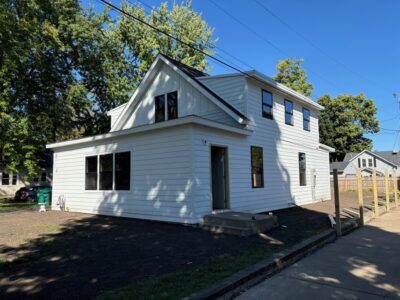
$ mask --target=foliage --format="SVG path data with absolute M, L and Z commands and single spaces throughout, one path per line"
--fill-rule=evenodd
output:
M 286 59 L 279 61 L 276 67 L 278 73 L 272 77 L 274 80 L 281 83 L 294 90 L 308 97 L 312 94 L 314 88 L 312 84 L 307 81 L 307 76 L 305 71 L 302 67 L 303 59 L 298 59 L 298 60 L 290 58 L 286 58 Z
M 83 9 L 78 0 L 34 0 L 30 1 L 4 0 L 0 3 L 0 136 L 1 157 L 9 172 L 26 169 L 29 176 L 35 176 L 39 168 L 38 161 L 46 143 L 106 132 L 109 126 L 109 120 L 106 115 L 107 111 L 127 101 L 142 79 L 157 54 L 161 52 L 201 70 L 206 70 L 207 64 L 204 55 L 182 45 L 142 24 L 124 16 L 113 18 L 108 9 L 96 14 L 91 8 Z M 170 11 L 166 2 L 147 14 L 142 7 L 125 2 L 121 5 L 128 12 L 181 39 L 209 53 L 216 43 L 211 37 L 213 32 L 204 21 L 201 16 L 192 10 L 190 2 L 185 2 L 180 6 L 175 3 Z
M 320 136 L 321 142 L 336 149 L 336 153 L 332 156 L 334 160 L 342 160 L 344 156 L 347 152 L 359 152 L 363 150 L 371 150 L 372 146 L 372 140 L 363 136 L 366 134 L 379 132 L 379 123 L 376 117 L 377 109 L 372 99 L 368 99 L 362 94 L 355 96 L 345 94 L 332 98 L 328 95 L 321 96 L 317 102 L 321 105 L 325 107 L 325 111 L 320 112 L 319 119 Z

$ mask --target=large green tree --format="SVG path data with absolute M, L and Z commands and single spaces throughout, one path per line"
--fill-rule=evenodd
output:
M 371 150 L 372 146 L 372 140 L 365 137 L 365 134 L 379 132 L 379 123 L 376 117 L 377 109 L 372 99 L 367 99 L 363 93 L 355 96 L 344 94 L 333 98 L 329 95 L 325 95 L 319 98 L 317 102 L 326 108 L 324 111 L 320 112 L 319 117 L 320 138 L 321 142 L 336 149 L 332 157 L 333 160 L 342 160 L 344 156 L 347 152 L 359 152 L 363 150 Z
M 312 84 L 307 81 L 307 76 L 306 72 L 302 67 L 303 59 L 286 58 L 278 62 L 276 68 L 278 72 L 277 74 L 273 76 L 274 80 L 281 83 L 294 90 L 308 97 L 312 94 L 314 88 Z
M 161 52 L 204 71 L 207 67 L 205 55 L 185 46 L 139 22 L 133 20 L 126 16 L 113 17 L 107 9 L 100 13 L 96 13 L 91 9 L 83 9 L 78 0 L 2 0 L 0 5 L 0 146 L 2 161 L 11 173 L 25 168 L 31 176 L 38 171 L 38 161 L 46 143 L 77 137 L 105 132 L 108 128 L 109 121 L 106 115 L 107 111 L 125 102 L 134 91 L 157 54 Z M 180 39 L 211 54 L 215 41 L 212 37 L 212 31 L 199 14 L 193 11 L 189 1 L 179 5 L 173 4 L 170 10 L 165 2 L 147 14 L 142 7 L 123 2 L 122 6 L 125 11 Z

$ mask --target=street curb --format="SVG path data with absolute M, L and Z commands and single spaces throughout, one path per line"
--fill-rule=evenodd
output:
M 184 298 L 184 300 L 227 299 L 228 299 L 237 294 L 242 290 L 255 285 L 281 270 L 287 266 L 294 263 L 315 250 L 327 244 L 336 240 L 336 232 L 331 228 L 320 233 L 297 244 L 290 248 L 276 254 L 271 257 L 261 261 L 252 266 L 248 267 L 215 284 Z M 355 228 L 353 223 L 348 225 L 343 225 L 350 231 Z

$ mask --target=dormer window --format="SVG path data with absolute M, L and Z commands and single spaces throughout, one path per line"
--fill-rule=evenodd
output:
M 161 122 L 166 120 L 170 120 L 178 118 L 178 98 L 177 91 L 161 95 L 155 97 L 155 122 Z

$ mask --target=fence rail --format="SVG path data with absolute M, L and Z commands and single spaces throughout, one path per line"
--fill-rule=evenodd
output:
M 345 177 L 347 178 L 338 178 L 338 183 L 339 191 L 342 192 L 351 191 L 355 191 L 359 188 L 358 187 L 357 177 L 353 178 Z M 362 189 L 366 191 L 368 191 L 366 190 L 372 191 L 373 186 L 373 182 L 372 177 L 363 177 L 362 180 Z M 385 193 L 385 178 L 383 177 L 377 177 L 376 180 L 377 192 L 380 193 Z M 392 193 L 394 192 L 393 177 L 389 177 L 389 192 Z M 333 179 L 331 179 L 331 186 L 333 190 Z

